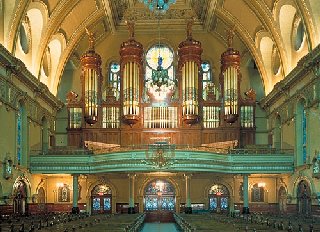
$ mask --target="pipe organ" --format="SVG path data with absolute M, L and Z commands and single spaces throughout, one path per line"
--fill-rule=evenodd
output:
M 131 126 L 139 121 L 140 113 L 140 101 L 141 95 L 140 90 L 142 71 L 143 64 L 142 60 L 143 54 L 143 47 L 141 43 L 137 42 L 134 38 L 134 28 L 133 22 L 128 22 L 129 31 L 131 36 L 129 40 L 122 43 L 120 50 L 120 56 L 121 78 L 122 82 L 121 87 L 121 93 L 123 105 L 122 108 L 122 113 L 123 121 Z
M 126 145 L 148 144 L 164 138 L 170 143 L 186 145 L 198 145 L 231 140 L 238 140 L 241 147 L 255 142 L 255 90 L 249 89 L 242 98 L 240 88 L 241 77 L 240 68 L 240 53 L 232 48 L 232 33 L 228 38 L 228 48 L 221 56 L 221 64 L 219 77 L 212 74 L 210 62 L 201 60 L 202 49 L 201 43 L 193 39 L 191 30 L 192 22 L 188 22 L 187 31 L 187 39 L 179 44 L 177 53 L 171 48 L 165 44 L 157 44 L 144 51 L 142 44 L 135 40 L 133 23 L 129 22 L 130 39 L 120 44 L 120 60 L 110 62 L 109 78 L 103 83 L 100 72 L 101 58 L 95 53 L 91 42 L 89 50 L 81 58 L 82 69 L 82 98 L 78 101 L 76 92 L 70 91 L 67 96 L 67 106 L 69 119 L 67 131 L 69 145 L 83 147 L 83 141 L 88 141 Z M 160 70 L 164 72 L 165 81 L 157 81 L 152 74 Z M 161 70 L 157 69 L 159 65 L 159 57 L 161 57 Z
M 82 87 L 82 93 L 84 113 L 84 121 L 91 125 L 95 124 L 98 120 L 98 116 L 99 104 L 101 100 L 101 86 L 100 88 L 101 82 L 101 59 L 100 55 L 95 52 L 94 47 L 95 40 L 93 34 L 87 31 L 89 38 L 89 49 L 81 58 L 82 73 L 81 77 Z
M 240 68 L 240 55 L 239 51 L 232 49 L 232 43 L 234 31 L 230 30 L 228 37 L 228 49 L 221 56 L 221 73 L 220 78 L 222 86 L 222 93 L 224 112 L 224 120 L 228 123 L 234 123 L 237 119 L 239 115 L 238 110 L 239 112 L 239 104 L 238 102 L 240 97 L 239 92 L 240 81 L 241 77 Z
M 179 58 L 178 69 L 181 74 L 181 78 L 180 79 L 181 85 L 179 89 L 181 90 L 180 94 L 182 95 L 182 117 L 184 122 L 189 125 L 197 123 L 199 119 L 199 72 L 201 65 L 201 56 L 202 50 L 200 42 L 193 39 L 191 31 L 192 21 L 189 20 L 187 30 L 187 38 L 185 41 L 181 42 L 178 48 L 178 54 Z

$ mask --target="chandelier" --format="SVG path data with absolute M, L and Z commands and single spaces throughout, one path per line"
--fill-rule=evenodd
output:
M 159 88 L 164 85 L 168 85 L 169 76 L 168 75 L 168 71 L 167 69 L 163 69 L 162 64 L 163 59 L 160 54 L 160 51 L 159 52 L 158 62 L 158 66 L 156 70 L 152 70 L 152 80 L 153 84 L 157 86 Z M 159 45 L 159 49 L 160 50 L 160 46 Z
M 166 12 L 169 8 L 170 5 L 175 3 L 177 1 L 175 0 L 139 0 L 139 1 L 144 3 L 149 9 L 150 11 L 154 11 L 162 13 Z
M 174 154 L 175 149 L 175 145 L 173 145 L 166 143 L 158 142 L 160 143 L 150 144 L 149 143 L 148 148 L 146 152 L 146 160 L 142 161 L 145 163 L 152 166 L 152 168 L 157 169 L 163 169 L 168 168 L 175 162 L 173 159 L 175 156 L 175 152 Z

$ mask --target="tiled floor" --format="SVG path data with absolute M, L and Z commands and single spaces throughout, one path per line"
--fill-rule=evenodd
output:
M 175 223 L 145 223 L 143 228 L 141 232 L 176 232 L 178 231 L 175 226 Z

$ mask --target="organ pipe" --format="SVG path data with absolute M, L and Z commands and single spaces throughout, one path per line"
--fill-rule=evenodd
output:
M 134 22 L 127 22 L 129 30 L 130 36 L 129 40 L 121 44 L 120 51 L 120 60 L 121 72 L 122 76 L 121 81 L 122 82 L 121 87 L 122 88 L 121 95 L 123 104 L 122 111 L 122 117 L 123 121 L 131 126 L 135 124 L 139 121 L 140 117 L 140 100 L 141 96 L 140 83 L 140 77 L 143 72 L 143 64 L 142 60 L 143 56 L 143 47 L 141 43 L 137 42 L 134 38 Z
M 84 106 L 83 104 L 84 112 L 84 118 L 87 123 L 91 125 L 95 124 L 98 120 L 98 110 L 101 99 L 101 94 L 100 87 L 102 74 L 101 73 L 101 57 L 96 53 L 94 49 L 94 45 L 95 41 L 93 33 L 92 33 L 87 30 L 87 32 L 89 39 L 89 49 L 81 58 L 82 73 L 81 77 L 82 83 L 82 95 Z

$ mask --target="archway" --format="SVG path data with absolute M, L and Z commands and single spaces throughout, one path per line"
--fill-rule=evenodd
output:
M 23 215 L 27 214 L 27 185 L 21 180 L 19 180 L 15 182 L 13 186 L 13 210 L 14 214 Z
M 91 192 L 91 197 L 92 213 L 95 214 L 100 213 L 98 214 L 105 213 L 111 213 L 112 211 L 112 192 L 110 187 L 104 184 L 98 184 L 100 185 L 96 185 Z
M 229 201 L 230 195 L 229 191 L 225 185 L 220 184 L 216 184 L 212 186 L 211 186 L 209 190 L 208 196 L 209 202 L 209 210 L 215 212 L 224 212 L 228 210 L 229 208 Z
M 286 190 L 284 186 L 281 186 L 279 189 L 278 194 L 279 200 L 278 198 L 279 202 L 279 212 L 282 214 L 286 213 L 287 209 L 287 194 Z
M 173 185 L 173 184 L 166 180 L 159 179 L 155 179 L 148 183 L 144 191 L 144 210 L 147 211 L 156 211 L 160 210 L 167 211 L 174 211 L 176 202 L 175 195 L 175 189 Z
M 304 215 L 310 215 L 311 213 L 311 192 L 310 187 L 308 182 L 304 180 L 303 180 L 299 182 L 297 190 L 297 209 L 299 214 Z

